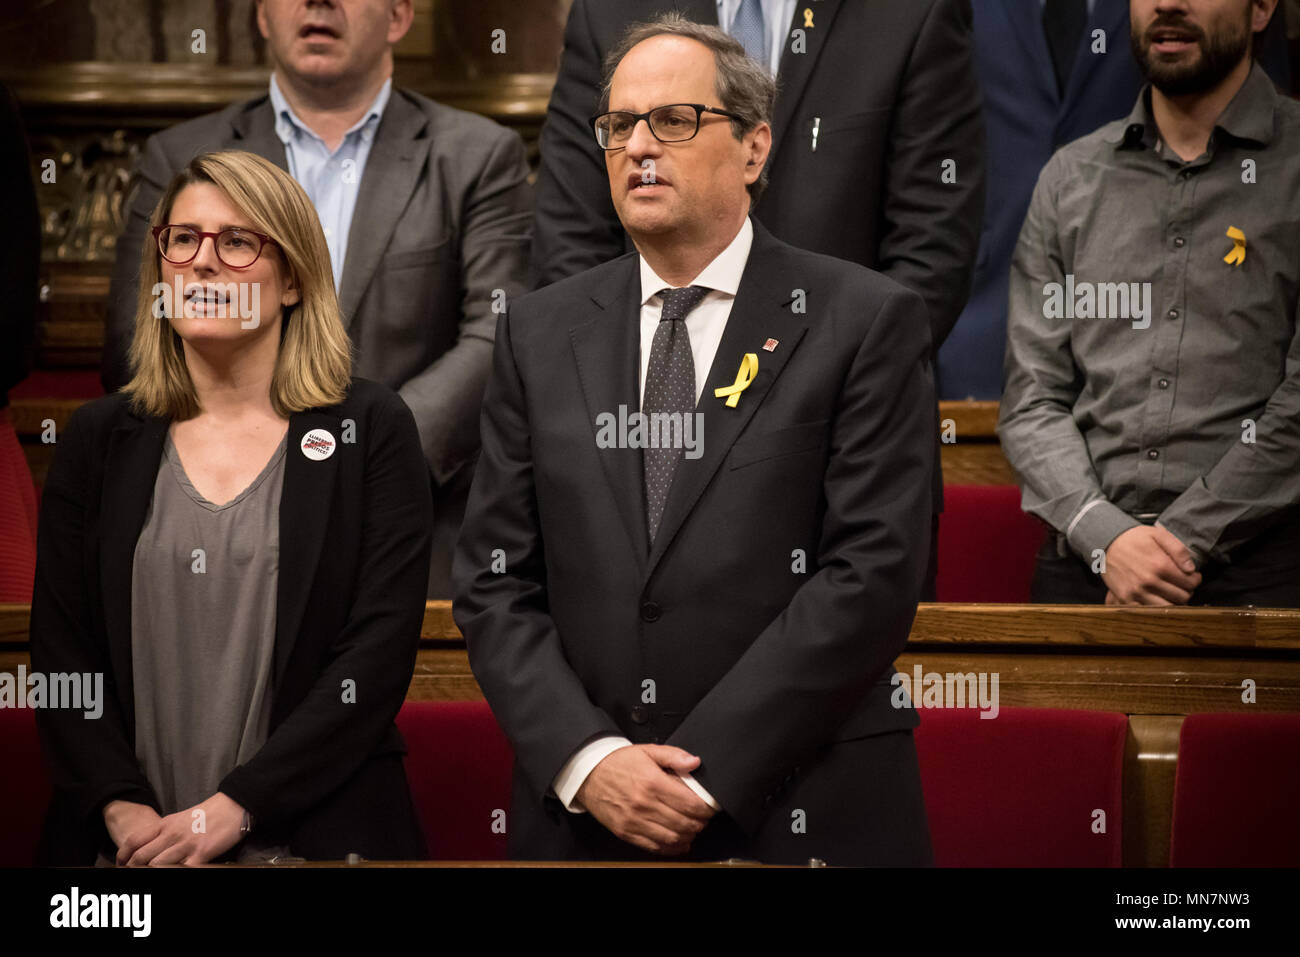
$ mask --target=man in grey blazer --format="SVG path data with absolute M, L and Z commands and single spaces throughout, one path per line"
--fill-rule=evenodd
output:
M 410 0 L 366 0 L 353 4 L 258 0 L 258 22 L 274 63 L 269 94 L 172 127 L 149 138 L 133 182 L 113 275 L 101 377 L 106 391 L 114 391 L 128 381 L 127 355 L 134 329 L 139 264 L 151 213 L 168 180 L 195 154 L 206 150 L 241 149 L 260 154 L 293 174 L 313 200 L 326 233 L 344 322 L 356 347 L 356 374 L 395 389 L 413 411 L 435 488 L 435 527 L 428 597 L 450 598 L 450 564 L 479 444 L 479 411 L 490 367 L 496 317 L 508 300 L 530 288 L 531 192 L 523 143 L 516 134 L 483 117 L 444 106 L 412 92 L 392 87 L 393 49 L 413 20 Z

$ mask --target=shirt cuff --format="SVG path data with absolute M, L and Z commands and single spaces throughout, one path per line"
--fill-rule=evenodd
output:
M 578 791 L 591 772 L 603 759 L 616 750 L 633 745 L 631 741 L 622 736 L 604 736 L 591 741 L 573 754 L 557 774 L 552 784 L 553 792 L 567 810 L 571 813 L 577 814 L 586 813 L 584 808 L 573 805 Z
M 714 811 L 721 812 L 722 810 L 721 806 L 705 788 L 689 773 L 685 773 L 677 772 L 682 781 L 698 796 L 708 804 Z
M 1083 506 L 1071 521 L 1065 532 L 1069 544 L 1082 559 L 1091 565 L 1094 560 L 1094 552 L 1099 549 L 1104 553 L 1109 546 L 1120 534 L 1142 523 L 1105 499 L 1096 499 Z

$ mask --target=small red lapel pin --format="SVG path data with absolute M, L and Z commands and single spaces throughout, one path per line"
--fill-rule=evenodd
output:
M 763 347 L 764 350 L 770 352 L 774 352 L 779 343 L 777 339 L 772 338 L 768 338 Z

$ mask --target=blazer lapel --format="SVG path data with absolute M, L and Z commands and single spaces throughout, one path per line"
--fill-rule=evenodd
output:
M 1124 0 L 1098 0 L 1089 18 L 1073 68 L 1066 87 L 1065 98 L 1066 111 L 1076 103 L 1087 86 L 1090 76 L 1099 66 L 1102 55 L 1092 53 L 1092 30 L 1103 29 L 1106 38 L 1108 55 L 1127 55 L 1128 5 Z M 1113 50 L 1113 44 L 1122 44 L 1119 51 Z
M 787 34 L 780 63 L 778 92 L 773 111 L 773 142 L 768 162 L 769 168 L 784 142 L 793 118 L 837 14 L 842 4 L 842 0 L 799 0 L 795 9 L 794 19 L 786 28 Z M 795 29 L 803 31 L 806 50 L 802 53 L 793 53 L 789 34 Z M 813 27 L 805 27 L 807 11 L 812 14 Z
M 719 24 L 716 0 L 677 0 L 675 6 L 680 13 L 688 19 L 701 24 L 720 26 L 726 31 L 726 24 Z
M 334 504 L 333 497 L 339 456 L 337 443 L 334 454 L 322 460 L 309 459 L 301 450 L 303 436 L 313 429 L 325 430 L 338 443 L 341 439 L 341 423 L 338 416 L 321 410 L 310 410 L 291 415 L 288 429 L 286 457 L 279 515 L 279 567 L 277 583 L 277 609 L 274 660 L 276 680 L 283 674 L 296 640 L 315 577 Z
M 1022 48 L 1024 56 L 1031 66 L 1031 72 L 1041 89 L 1048 94 L 1051 100 L 1059 105 L 1061 98 L 1057 88 L 1055 74 L 1042 24 L 1042 15 L 1039 3 L 1022 0 L 991 0 L 986 6 L 996 5 L 1001 8 L 1001 15 L 1009 32 L 1014 36 Z M 982 15 L 977 7 L 975 16 Z
M 248 108 L 236 115 L 232 121 L 232 138 L 231 147 L 258 154 L 271 161 L 288 173 L 288 166 L 284 145 L 276 132 L 274 110 L 268 95 L 250 104 Z
M 395 88 L 380 120 L 361 181 L 350 231 L 339 295 L 341 313 L 345 327 L 350 327 L 364 293 L 375 273 L 399 219 L 410 200 L 423 167 L 417 160 L 416 142 L 424 136 L 428 119 Z
M 807 327 L 804 316 L 791 310 L 796 282 L 783 282 L 784 271 L 779 244 L 755 221 L 754 240 L 738 291 L 697 408 L 703 415 L 702 429 L 697 436 L 703 454 L 697 459 L 679 459 L 645 573 L 647 580 L 739 436 L 754 415 L 798 345 Z M 732 409 L 713 390 L 733 384 L 743 358 L 746 353 L 755 353 L 759 363 L 757 375 Z M 778 340 L 778 346 L 771 353 L 763 348 L 769 338 Z
M 125 421 L 112 430 L 106 457 L 100 507 L 99 575 L 104 608 L 104 622 L 111 662 L 129 734 L 134 741 L 134 700 L 133 693 L 131 588 L 134 553 L 150 504 L 170 419 L 162 417 L 141 418 L 128 411 Z
M 589 320 L 570 328 L 570 336 L 594 440 L 597 417 L 603 413 L 618 415 L 621 406 L 630 414 L 639 410 L 640 303 L 639 258 L 634 254 L 623 258 L 622 281 L 614 280 L 591 293 L 591 300 L 600 311 Z M 644 497 L 643 461 L 640 448 L 608 448 L 598 450 L 598 456 L 639 565 L 643 562 L 649 546 Z

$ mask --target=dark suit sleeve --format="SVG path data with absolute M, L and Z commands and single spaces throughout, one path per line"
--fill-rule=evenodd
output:
M 356 583 L 337 583 L 352 590 L 353 604 L 344 626 L 333 643 L 313 686 L 251 759 L 227 774 L 218 788 L 264 824 L 289 824 L 345 782 L 374 751 L 398 714 L 412 677 L 423 618 L 431 544 L 432 501 L 428 475 L 411 412 L 392 396 L 374 408 L 365 427 L 374 432 L 368 446 L 364 496 L 359 502 L 340 505 L 365 509 Z M 355 690 L 355 703 L 344 700 L 345 681 Z
M 114 393 L 129 381 L 128 355 L 134 332 L 142 247 L 153 211 L 176 170 L 166 157 L 159 137 L 155 135 L 147 139 L 139 165 L 133 174 L 125 206 L 123 231 L 117 240 L 104 334 L 104 343 L 101 362 L 101 382 L 106 393 Z
M 493 370 L 482 413 L 482 449 L 453 566 L 456 595 L 452 613 L 466 641 L 471 666 L 535 793 L 545 793 L 565 761 L 580 746 L 599 734 L 622 734 L 611 717 L 594 704 L 568 662 L 548 607 L 543 547 L 530 452 L 530 430 L 520 378 L 515 366 L 508 313 L 498 325 Z M 504 573 L 493 570 L 493 552 L 499 548 L 505 559 Z
M 602 151 L 598 147 L 588 120 L 597 109 L 602 76 L 601 56 L 589 22 L 589 4 L 584 0 L 574 0 L 567 23 L 563 54 L 539 141 L 540 159 L 537 183 L 537 212 L 533 254 L 539 285 L 546 285 L 619 257 L 626 251 L 624 232 L 614 210 Z
M 522 141 L 515 132 L 502 129 L 486 162 L 468 191 L 460 234 L 461 294 L 458 341 L 431 365 L 400 386 L 399 393 L 415 415 L 424 453 L 436 482 L 442 484 L 478 452 L 478 417 L 490 368 L 498 289 L 507 297 L 525 292 L 530 288 L 529 245 L 532 221 L 532 187 L 527 183 L 528 167 Z
M 94 427 L 87 405 L 73 413 L 59 440 L 43 490 L 38 527 L 38 556 L 32 602 L 30 630 L 32 672 L 44 674 L 90 674 L 103 676 L 102 713 L 98 718 L 88 718 L 83 710 L 42 708 L 35 712 L 43 749 L 56 787 L 70 799 L 78 821 L 105 840 L 106 836 L 100 811 L 109 799 L 124 799 L 159 809 L 159 803 L 133 753 L 107 649 L 95 636 L 91 623 L 95 555 L 87 550 L 87 539 L 96 533 L 87 527 L 86 513 L 91 497 L 99 492 L 92 484 L 94 454 L 90 444 Z
M 972 20 L 969 0 L 940 0 L 934 4 L 921 29 L 900 86 L 896 116 L 891 132 L 883 201 L 885 224 L 878 255 L 879 270 L 922 295 L 929 310 L 931 339 L 936 353 L 956 322 L 970 293 L 982 223 L 985 187 L 985 133 L 980 92 L 974 68 Z M 956 183 L 942 182 L 945 160 L 954 160 Z
M 699 702 L 667 742 L 702 757 L 695 776 L 741 826 L 752 832 L 764 811 L 764 799 L 782 779 L 825 747 L 906 645 L 926 567 L 930 522 L 930 478 L 933 461 L 934 394 L 922 300 L 910 291 L 898 291 L 885 300 L 856 353 L 831 425 L 830 456 L 824 480 L 826 508 L 818 545 L 817 571 L 712 690 Z

